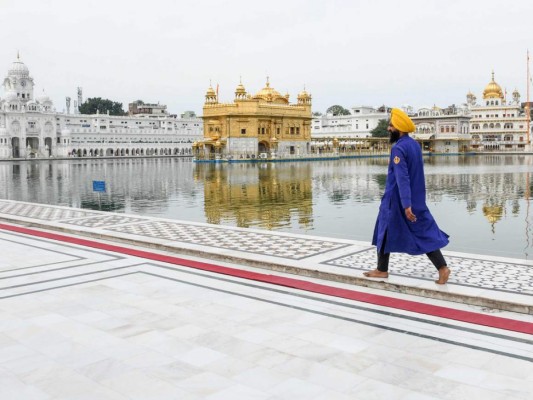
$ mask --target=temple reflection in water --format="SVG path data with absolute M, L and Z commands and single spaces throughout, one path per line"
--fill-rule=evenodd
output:
M 457 164 L 453 159 L 446 157 L 440 160 L 431 157 L 426 161 L 426 165 L 433 165 L 444 173 L 426 175 L 426 184 L 428 191 L 428 202 L 442 201 L 442 196 L 447 194 L 465 202 L 468 213 L 473 214 L 480 210 L 490 225 L 491 231 L 495 232 L 497 223 L 506 215 L 517 217 L 520 213 L 520 200 L 524 199 L 528 206 L 531 195 L 532 177 L 530 173 L 533 157 L 525 155 L 506 156 L 494 155 L 485 155 L 465 158 L 465 166 L 468 170 L 447 174 L 442 168 L 447 165 L 451 168 L 456 168 Z
M 0 162 L 0 198 L 77 207 L 232 226 L 251 227 L 306 234 L 369 241 L 385 185 L 388 158 L 341 159 L 336 161 L 215 164 L 195 164 L 189 159 L 124 159 L 32 161 L 28 162 Z M 490 155 L 473 156 L 433 156 L 425 158 L 426 183 L 428 204 L 442 229 L 451 235 L 452 240 L 447 249 L 452 250 L 523 257 L 533 252 L 530 206 L 533 155 Z M 107 193 L 99 194 L 92 191 L 92 180 L 106 180 Z
M 296 218 L 301 229 L 311 227 L 313 222 L 312 177 L 312 165 L 308 163 L 301 163 L 289 165 L 274 163 L 251 164 L 247 163 L 229 165 L 211 164 L 196 164 L 194 172 L 195 180 L 203 182 L 204 190 L 204 207 L 207 223 L 219 224 L 234 221 L 237 226 L 244 227 L 256 226 L 267 229 L 274 229 L 290 226 L 292 218 Z

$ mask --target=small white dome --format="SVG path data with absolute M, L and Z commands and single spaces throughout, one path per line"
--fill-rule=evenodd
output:
M 21 61 L 18 59 L 14 61 L 8 71 L 8 75 L 11 76 L 24 77 L 28 77 L 29 75 L 29 70 L 27 66 Z
M 36 98 L 37 102 L 41 103 L 42 104 L 47 103 L 51 103 L 51 99 L 45 94 L 44 89 L 42 93 L 42 94 Z

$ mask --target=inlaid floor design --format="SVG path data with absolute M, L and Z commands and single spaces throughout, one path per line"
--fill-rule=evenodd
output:
M 222 250 L 228 253 L 259 257 L 263 256 L 276 257 L 281 263 L 285 259 L 291 261 L 306 260 L 313 257 L 314 264 L 301 264 L 316 269 L 323 265 L 335 267 L 341 270 L 367 270 L 376 266 L 376 254 L 373 246 L 361 251 L 354 251 L 346 242 L 309 236 L 294 235 L 271 232 L 168 220 L 139 217 L 116 213 L 105 213 L 57 206 L 0 200 L 0 214 L 51 222 L 65 228 L 74 227 L 90 230 L 132 235 L 134 237 L 168 241 L 176 244 L 193 245 L 206 251 L 216 252 Z M 456 286 L 493 290 L 520 295 L 533 296 L 533 265 L 517 262 L 504 262 L 488 257 L 484 259 L 453 256 L 446 257 L 452 272 L 450 282 Z M 390 262 L 390 274 L 432 282 L 436 275 L 435 269 L 425 256 L 411 256 L 393 253 Z M 331 255 L 340 250 L 348 254 L 336 257 Z M 364 244 L 355 247 L 363 248 Z
M 236 229 L 213 225 L 166 221 L 156 221 L 145 218 L 137 218 L 126 215 L 114 214 L 105 215 L 98 213 L 60 207 L 23 203 L 4 202 L 0 201 L 0 213 L 15 215 L 41 220 L 57 222 L 73 226 L 93 228 L 101 228 L 108 231 L 124 233 L 159 239 L 198 245 L 227 250 L 299 260 L 346 247 L 347 243 L 309 238 L 302 238 L 244 229 Z
M 348 246 L 344 243 L 306 238 L 299 238 L 245 230 L 246 229 L 235 230 L 217 226 L 199 226 L 186 223 L 151 221 L 135 224 L 130 224 L 126 226 L 110 227 L 106 229 L 112 231 L 194 244 L 229 250 L 246 252 L 297 260 L 317 255 L 325 252 L 339 249 Z
M 0 231 L 0 292 L 0 398 L 13 400 L 97 398 L 101 400 L 126 399 L 344 399 L 363 398 L 386 399 L 452 399 L 468 397 L 490 399 L 528 399 L 533 389 L 533 341 L 528 335 L 376 306 L 177 266 L 4 231 Z M 449 307 L 467 307 L 445 303 Z M 512 319 L 513 313 L 501 313 Z
M 533 295 L 533 266 L 522 264 L 484 259 L 478 259 L 463 257 L 445 256 L 447 263 L 452 270 L 449 282 L 454 284 L 521 294 Z M 436 276 L 436 269 L 425 255 L 417 256 L 411 256 L 404 254 L 392 253 L 390 258 L 389 273 L 396 275 L 427 280 L 434 280 Z M 377 255 L 374 247 L 369 249 L 322 262 L 324 264 L 344 268 L 363 270 L 375 268 L 377 261 Z
M 52 221 L 72 218 L 94 216 L 98 216 L 99 214 L 77 209 L 61 207 L 46 206 L 37 204 L 18 202 L 4 201 L 0 200 L 0 213 L 15 215 L 23 217 Z

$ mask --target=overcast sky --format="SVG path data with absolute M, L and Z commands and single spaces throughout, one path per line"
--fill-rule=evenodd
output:
M 313 110 L 322 112 L 335 103 L 349 108 L 357 105 L 422 106 L 461 104 L 469 89 L 479 98 L 494 69 L 495 79 L 510 95 L 516 87 L 526 100 L 526 49 L 533 49 L 533 0 L 500 1 L 490 0 L 345 0 L 302 1 L 146 0 L 0 0 L 0 73 L 5 76 L 18 51 L 36 84 L 36 95 L 45 90 L 59 111 L 65 109 L 65 96 L 76 98 L 76 87 L 83 87 L 84 98 L 102 97 L 127 104 L 135 99 L 166 104 L 172 114 L 192 109 L 201 115 L 205 92 L 211 79 L 214 88 L 218 82 L 220 102 L 231 102 L 240 77 L 248 92 L 254 94 L 263 87 L 268 76 L 273 87 L 284 94 L 288 91 L 293 103 L 304 86 L 313 95 Z

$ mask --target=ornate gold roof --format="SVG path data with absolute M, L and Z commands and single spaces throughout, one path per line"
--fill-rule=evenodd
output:
M 216 96 L 216 94 L 214 90 L 211 85 L 210 85 L 208 89 L 207 88 L 206 96 Z
M 239 83 L 239 84 L 236 88 L 235 92 L 241 94 L 246 94 L 246 92 L 245 88 L 242 83 Z
M 255 95 L 253 97 L 254 99 L 263 100 L 276 103 L 288 104 L 288 99 L 270 86 L 268 76 L 267 78 L 266 86 L 262 89 Z
M 495 82 L 494 77 L 494 72 L 492 72 L 492 79 L 489 83 L 485 88 L 483 92 L 483 99 L 487 99 L 496 98 L 502 99 L 504 98 L 502 88 Z
M 298 98 L 310 98 L 310 97 L 309 93 L 305 90 L 305 87 L 303 91 L 302 91 L 298 94 Z

